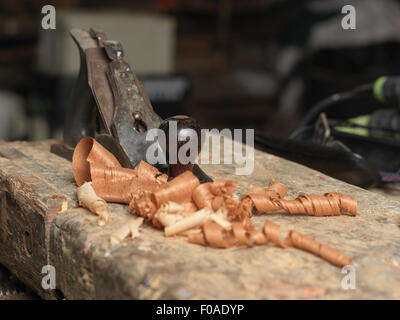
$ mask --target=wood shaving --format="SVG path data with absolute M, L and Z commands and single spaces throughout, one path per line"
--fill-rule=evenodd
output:
M 77 190 L 77 196 L 79 205 L 85 207 L 93 213 L 99 216 L 98 221 L 98 226 L 104 226 L 110 222 L 110 209 L 105 200 L 99 197 L 94 190 L 91 182 L 84 182 Z
M 203 225 L 209 220 L 211 213 L 210 209 L 204 208 L 182 219 L 171 225 L 167 226 L 164 230 L 166 236 L 170 236 L 178 234 L 193 228 L 195 228 Z
M 139 217 L 141 218 L 131 218 L 119 229 L 114 233 L 110 235 L 110 239 L 111 247 L 113 247 L 120 244 L 127 238 L 133 239 L 139 236 L 139 228 L 142 224 L 143 222 L 143 218 Z

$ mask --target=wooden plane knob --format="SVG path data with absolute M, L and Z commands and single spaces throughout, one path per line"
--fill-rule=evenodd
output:
M 188 170 L 192 171 L 193 167 L 193 162 L 201 150 L 201 129 L 196 120 L 187 116 L 181 115 L 177 115 L 164 120 L 159 128 L 164 131 L 166 138 L 166 143 L 164 152 L 166 153 L 168 165 L 168 174 L 170 179 Z M 182 146 L 186 144 L 189 140 L 196 141 L 193 135 L 197 135 L 197 150 L 195 150 L 195 154 L 189 154 L 193 149 L 187 149 L 186 157 L 190 159 L 190 163 L 181 163 L 179 157 L 179 151 Z M 172 133 L 171 140 L 176 142 L 175 147 L 170 148 L 170 135 Z M 174 132 L 174 128 L 176 128 L 176 132 Z M 170 154 L 170 152 L 174 152 L 174 154 Z M 170 163 L 175 162 L 176 159 L 176 163 Z

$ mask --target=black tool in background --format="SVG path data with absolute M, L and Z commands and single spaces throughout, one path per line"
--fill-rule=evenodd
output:
M 400 142 L 374 136 L 362 136 L 339 131 L 331 127 L 330 132 L 332 138 L 340 142 L 345 148 L 325 146 L 314 142 L 315 128 L 315 123 L 319 115 L 335 108 L 347 107 L 353 98 L 368 97 L 371 103 L 375 103 L 377 99 L 381 103 L 377 105 L 377 109 L 391 107 L 392 113 L 400 115 L 400 77 L 381 77 L 372 84 L 363 85 L 351 91 L 335 94 L 321 101 L 308 111 L 297 128 L 289 138 L 279 138 L 260 132 L 255 132 L 255 147 L 292 161 L 302 164 L 336 178 L 362 187 L 370 187 L 378 185 L 384 182 L 394 182 L 398 176 L 400 182 Z M 386 126 L 389 131 L 396 131 L 400 133 L 400 128 L 394 124 L 399 118 L 382 113 L 382 117 L 371 117 L 373 126 L 379 124 L 384 131 Z M 352 110 L 348 110 L 349 116 L 353 116 Z

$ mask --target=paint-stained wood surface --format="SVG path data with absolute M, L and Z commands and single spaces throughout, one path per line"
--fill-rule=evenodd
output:
M 127 206 L 112 203 L 112 223 L 104 228 L 96 226 L 96 216 L 77 206 L 75 185 L 70 162 L 50 153 L 50 141 L 37 143 L 16 142 L 0 145 L 0 262 L 44 298 L 91 299 L 269 299 L 339 298 L 362 299 L 400 298 L 400 203 L 336 180 L 300 165 L 255 150 L 255 170 L 251 176 L 235 176 L 234 165 L 210 165 L 202 166 L 210 176 L 238 180 L 240 194 L 252 186 L 265 186 L 273 176 L 288 185 L 290 198 L 302 193 L 322 194 L 331 190 L 351 194 L 358 200 L 360 216 L 315 217 L 275 214 L 254 217 L 255 224 L 260 227 L 267 218 L 282 225 L 283 231 L 291 227 L 339 250 L 353 258 L 356 269 L 356 289 L 343 290 L 341 283 L 344 276 L 340 269 L 310 254 L 294 249 L 283 250 L 272 245 L 222 250 L 190 244 L 181 238 L 165 238 L 162 232 L 147 225 L 143 227 L 141 236 L 110 250 L 109 235 L 124 223 L 129 214 Z M 44 264 L 56 267 L 57 290 L 44 290 L 41 285 L 42 277 L 41 271 Z

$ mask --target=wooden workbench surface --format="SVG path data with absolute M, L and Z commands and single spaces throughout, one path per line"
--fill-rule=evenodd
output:
M 277 178 L 289 186 L 288 199 L 302 193 L 320 194 L 330 191 L 348 193 L 358 200 L 360 217 L 345 216 L 325 217 L 293 216 L 280 213 L 253 217 L 256 226 L 261 227 L 266 219 L 280 223 L 283 231 L 291 227 L 339 250 L 351 257 L 356 268 L 356 289 L 344 290 L 341 285 L 344 275 L 340 269 L 313 255 L 296 249 L 281 249 L 271 244 L 252 248 L 218 249 L 191 244 L 180 238 L 165 238 L 161 231 L 145 225 L 139 238 L 126 241 L 123 245 L 110 250 L 109 235 L 123 224 L 129 214 L 127 206 L 112 204 L 111 224 L 103 228 L 97 226 L 96 217 L 84 209 L 77 207 L 76 192 L 71 163 L 49 152 L 50 142 L 31 143 L 17 142 L 0 145 L 0 192 L 1 196 L 0 233 L 0 262 L 45 298 L 56 298 L 63 295 L 68 299 L 300 299 L 308 298 L 323 299 L 400 299 L 400 203 L 382 196 L 336 180 L 302 166 L 255 150 L 255 170 L 251 176 L 235 176 L 234 165 L 212 165 L 202 166 L 210 176 L 237 180 L 239 194 L 254 186 L 266 186 L 270 178 Z M 42 290 L 42 267 L 49 264 L 56 268 L 57 290 Z

